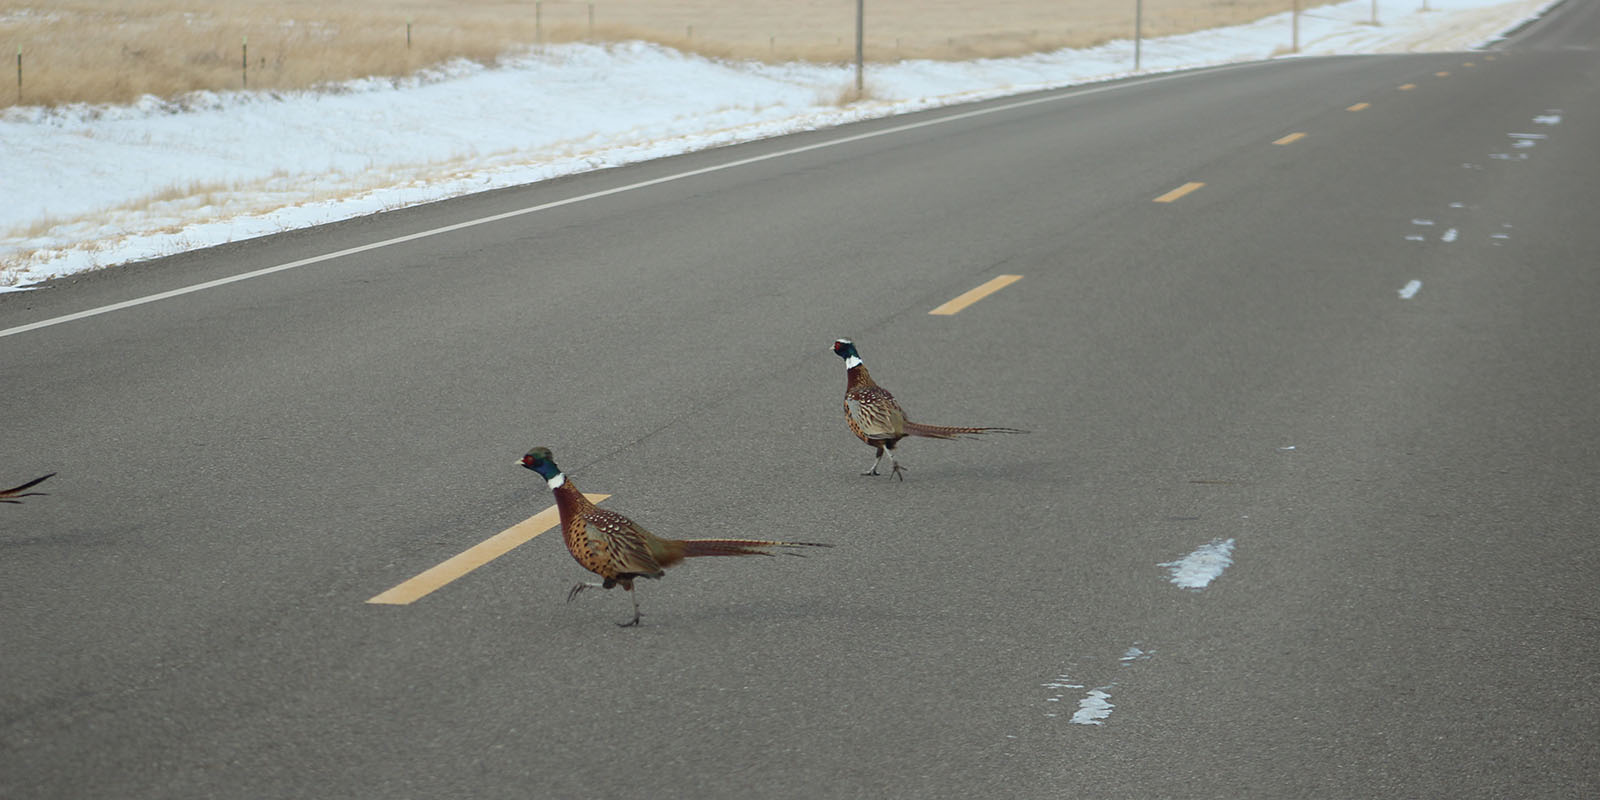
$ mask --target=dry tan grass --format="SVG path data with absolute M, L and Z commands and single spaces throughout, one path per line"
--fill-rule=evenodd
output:
M 349 0 L 335 3 L 304 0 L 39 0 L 35 2 L 0 1 L 0 54 L 12 61 L 0 74 L 0 107 L 19 103 L 14 57 L 22 53 L 21 103 L 54 105 L 77 102 L 126 102 L 147 94 L 170 98 L 191 91 L 249 88 L 295 89 L 366 76 L 400 76 L 459 57 L 488 64 L 511 47 L 544 42 L 646 40 L 715 58 L 841 62 L 854 58 L 855 0 L 600 0 L 589 2 L 473 0 Z M 866 56 L 873 61 L 924 58 L 951 60 L 1005 56 L 1091 45 L 1132 35 L 1134 0 L 866 0 Z M 1145 0 L 1145 35 L 1156 36 L 1239 23 L 1289 9 L 1292 0 Z

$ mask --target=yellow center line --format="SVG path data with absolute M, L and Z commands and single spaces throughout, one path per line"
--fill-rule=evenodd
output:
M 1021 275 L 999 275 L 979 286 L 966 292 L 931 310 L 928 314 L 935 315 L 952 315 L 957 313 L 981 299 L 1021 279 Z
M 1444 78 L 1442 77 L 1447 77 L 1451 74 L 1447 71 L 1440 71 L 1435 73 L 1435 77 Z
M 1397 90 L 1404 91 L 1408 91 L 1416 88 L 1416 84 L 1408 83 L 1399 86 Z
M 1359 102 L 1346 108 L 1347 111 L 1356 112 L 1364 110 L 1370 107 L 1370 103 L 1366 102 Z
M 1296 132 L 1285 136 L 1273 142 L 1276 145 L 1287 145 L 1297 141 L 1305 137 L 1307 134 L 1300 132 Z
M 1163 203 L 1171 203 L 1201 188 L 1205 185 L 1203 182 L 1188 182 L 1154 199 L 1154 202 Z
M 1469 68 L 1473 68 L 1476 64 L 1473 62 L 1465 62 L 1462 67 Z
M 369 604 L 407 605 L 429 594 L 537 536 L 559 525 L 559 513 L 554 505 L 396 586 L 368 600 Z M 611 495 L 584 493 L 591 502 L 598 503 Z

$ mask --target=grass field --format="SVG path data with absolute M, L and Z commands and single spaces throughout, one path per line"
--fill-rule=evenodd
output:
M 397 76 L 459 57 L 487 63 L 514 46 L 580 40 L 609 41 L 641 39 L 716 58 L 840 62 L 854 58 L 856 0 L 598 0 L 590 2 L 467 0 L 348 0 L 341 2 L 298 0 L 134 0 L 10 2 L 0 2 L 0 51 L 10 63 L 0 75 L 0 106 L 130 101 L 148 93 L 166 98 L 197 90 L 306 88 L 321 83 L 368 76 Z M 1132 36 L 1135 0 L 865 0 L 866 58 L 875 61 L 921 58 L 951 60 L 1007 56 L 1094 44 Z M 1149 37 L 1241 23 L 1290 9 L 1292 0 L 1144 0 L 1143 31 Z M 1305 0 L 1303 8 L 1331 1 Z

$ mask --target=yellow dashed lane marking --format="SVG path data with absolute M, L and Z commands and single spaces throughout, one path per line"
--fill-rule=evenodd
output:
M 982 284 L 929 311 L 929 315 L 952 315 L 957 313 L 987 296 L 1021 279 L 1021 275 L 1000 275 Z
M 1435 77 L 1444 78 L 1442 77 L 1447 77 L 1451 74 L 1447 71 L 1440 71 L 1435 73 Z
M 1473 62 L 1466 62 L 1462 64 L 1464 68 L 1473 68 L 1476 64 Z
M 407 605 L 429 594 L 541 534 L 559 525 L 559 513 L 554 505 L 396 586 L 368 600 L 369 604 Z M 591 502 L 598 503 L 611 495 L 584 493 Z
M 1396 88 L 1400 91 L 1408 91 L 1416 88 L 1416 84 L 1406 83 L 1408 84 L 1403 84 Z
M 1188 182 L 1158 197 L 1154 198 L 1154 202 L 1163 203 L 1171 203 L 1201 188 L 1205 185 L 1203 182 Z
M 1370 103 L 1366 102 L 1359 102 L 1350 106 L 1346 109 L 1347 111 L 1356 112 L 1364 110 L 1370 107 Z
M 1273 144 L 1278 145 L 1288 145 L 1306 137 L 1307 134 L 1300 132 L 1292 133 L 1274 141 Z

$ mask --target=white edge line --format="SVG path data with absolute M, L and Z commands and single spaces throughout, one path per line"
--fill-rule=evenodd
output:
M 709 166 L 448 225 L 175 289 L 0 330 L 0 338 L 100 315 L 356 254 L 613 195 L 826 148 L 992 114 L 1142 85 L 1188 77 L 1220 67 L 1211 67 L 1092 87 L 914 122 Z M 1251 67 L 1273 62 L 1249 62 L 1220 68 Z

